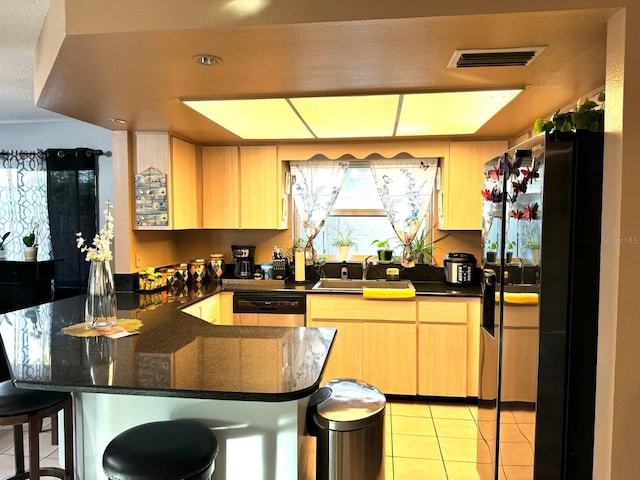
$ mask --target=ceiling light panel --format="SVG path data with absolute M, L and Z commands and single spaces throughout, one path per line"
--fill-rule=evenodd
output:
M 405 93 L 396 136 L 405 136 L 455 135 L 462 134 L 473 134 L 492 117 L 518 95 L 523 90 L 519 89 L 503 90 L 411 94 Z
M 397 113 L 399 95 L 370 95 L 368 96 L 345 96 L 323 97 L 290 98 L 290 102 L 318 138 L 389 137 L 393 136 L 394 127 Z
M 280 98 L 268 99 L 218 100 L 190 101 L 183 101 L 185 104 L 236 135 L 244 139 L 268 140 L 273 139 L 309 139 L 314 137 L 284 99 Z

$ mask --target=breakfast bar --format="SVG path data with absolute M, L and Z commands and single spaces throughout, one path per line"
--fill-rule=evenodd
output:
M 117 319 L 137 324 L 137 333 L 119 338 L 100 336 L 75 336 L 87 334 L 79 329 L 72 335 L 67 327 L 83 322 L 84 296 L 77 296 L 0 315 L 0 332 L 13 382 L 20 388 L 68 391 L 73 392 L 74 410 L 76 478 L 87 480 L 106 478 L 102 472 L 101 456 L 105 446 L 114 436 L 130 427 L 151 421 L 188 418 L 200 421 L 213 430 L 221 446 L 213 479 L 247 479 L 313 478 L 312 457 L 313 438 L 304 435 L 306 408 L 309 397 L 317 388 L 336 333 L 333 328 L 265 327 L 213 325 L 180 311 L 175 303 L 161 304 L 152 309 L 119 310 Z

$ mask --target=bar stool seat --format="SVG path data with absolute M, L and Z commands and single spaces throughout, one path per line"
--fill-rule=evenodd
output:
M 112 439 L 105 449 L 103 456 L 103 471 L 112 480 L 209 480 L 215 469 L 215 461 L 218 451 L 218 443 L 216 437 L 206 426 L 192 420 L 171 420 L 143 424 L 124 431 Z
M 4 480 L 20 480 L 24 479 L 39 480 L 41 476 L 52 476 L 57 478 L 69 480 L 73 479 L 73 423 L 71 394 L 64 392 L 44 391 L 16 388 L 11 380 L 0 382 L 0 425 L 12 425 L 14 432 L 14 441 L 16 474 Z M 52 467 L 40 468 L 39 463 L 39 434 L 42 420 L 55 414 L 61 410 L 64 411 L 65 468 Z M 29 461 L 29 470 L 25 471 L 23 435 L 23 423 L 28 423 L 30 456 Z

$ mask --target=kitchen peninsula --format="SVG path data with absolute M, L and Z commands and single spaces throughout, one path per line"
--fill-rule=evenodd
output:
M 74 337 L 61 332 L 63 328 L 83 321 L 84 296 L 78 296 L 0 315 L 0 330 L 13 380 L 18 387 L 74 392 L 77 476 L 85 480 L 102 479 L 101 457 L 104 447 L 116 434 L 136 424 L 163 419 L 190 418 L 199 420 L 213 429 L 221 446 L 214 479 L 262 478 L 266 479 L 307 478 L 309 451 L 314 439 L 303 435 L 307 398 L 317 389 L 336 331 L 330 328 L 221 326 L 210 324 L 178 310 L 176 303 L 166 303 L 149 310 L 131 310 L 142 324 L 138 334 L 117 339 L 102 337 Z M 122 309 L 118 318 L 127 318 L 132 313 Z

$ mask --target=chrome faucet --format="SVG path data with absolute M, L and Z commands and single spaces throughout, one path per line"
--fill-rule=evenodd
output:
M 368 255 L 362 262 L 362 280 L 367 280 L 367 276 L 368 270 L 373 263 L 373 261 L 369 262 L 369 258 L 370 259 L 372 255 Z

